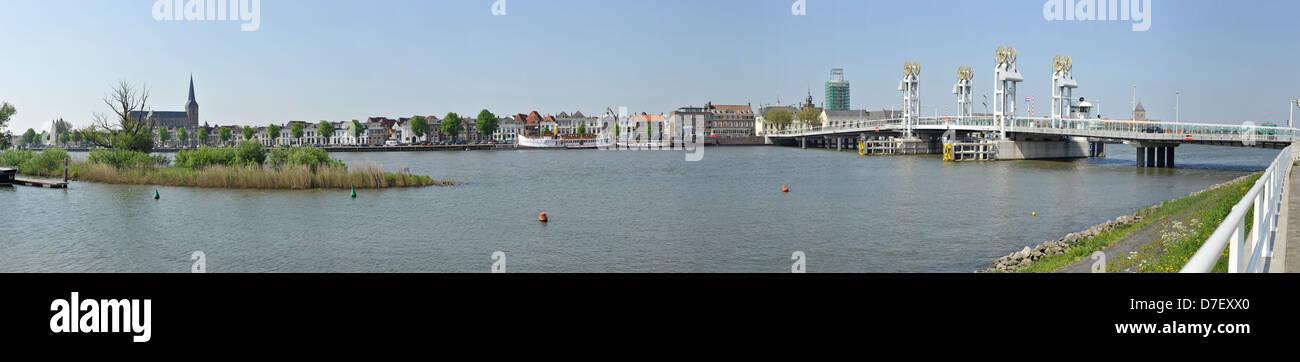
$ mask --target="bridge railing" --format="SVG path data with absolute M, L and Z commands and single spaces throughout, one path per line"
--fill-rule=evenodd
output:
M 1293 128 L 1270 126 L 1217 124 L 1128 120 L 1082 119 L 1067 119 L 1016 117 L 1007 121 L 1007 130 L 1011 132 L 1025 132 L 1108 138 L 1120 138 L 1162 141 L 1241 141 L 1290 142 L 1299 139 L 1300 132 Z M 850 121 L 826 126 L 800 127 L 766 132 L 771 136 L 794 136 L 877 130 L 898 130 L 906 126 L 901 119 Z M 912 127 L 964 127 L 990 129 L 999 125 L 992 116 L 954 117 L 922 117 L 913 122 Z
M 1288 142 L 1295 139 L 1296 130 L 1292 128 L 1269 126 L 1216 124 L 1127 120 L 1079 119 L 1015 118 L 1009 123 L 1010 131 L 1025 132 L 1068 134 L 1082 136 L 1128 138 L 1180 141 L 1198 140 L 1213 141 L 1261 141 Z
M 1256 273 L 1265 272 L 1264 258 L 1271 257 L 1280 211 L 1286 201 L 1282 197 L 1282 192 L 1294 161 L 1293 154 L 1294 146 L 1289 146 L 1282 150 L 1274 161 L 1255 184 L 1235 206 L 1221 224 L 1179 272 L 1186 273 L 1209 273 L 1217 263 L 1225 247 L 1229 249 L 1228 260 L 1228 273 Z M 1247 214 L 1254 208 L 1249 235 L 1246 231 Z

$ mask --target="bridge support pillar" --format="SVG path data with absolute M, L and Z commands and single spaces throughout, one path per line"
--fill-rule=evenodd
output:
M 1136 167 L 1146 167 L 1146 148 L 1142 147 L 1136 147 L 1137 152 L 1136 163 Z
M 836 137 L 836 147 L 837 151 L 842 151 L 842 147 L 843 139 L 842 137 Z
M 1146 161 L 1146 167 L 1156 167 L 1157 151 L 1158 147 L 1146 147 L 1147 154 Z
M 1155 147 L 1156 157 L 1156 167 L 1162 168 L 1166 168 L 1167 162 L 1167 151 L 1170 147 Z
M 804 137 L 800 137 L 799 140 L 801 149 L 806 149 L 806 138 Z
M 1176 167 L 1175 166 L 1175 153 L 1176 147 L 1169 147 L 1167 150 L 1167 167 L 1172 168 Z

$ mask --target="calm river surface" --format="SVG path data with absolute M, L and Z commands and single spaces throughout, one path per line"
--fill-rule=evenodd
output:
M 353 166 L 372 161 L 391 171 L 408 166 L 412 173 L 467 182 L 459 186 L 358 192 L 358 199 L 349 198 L 347 191 L 247 191 L 160 187 L 161 200 L 152 199 L 154 186 L 121 186 L 74 182 L 69 190 L 0 186 L 0 272 L 189 272 L 192 251 L 204 251 L 210 272 L 489 272 L 494 250 L 506 252 L 508 272 L 789 272 L 793 250 L 806 252 L 808 272 L 968 272 L 988 266 L 992 258 L 1265 168 L 1278 151 L 1206 146 L 1179 146 L 1176 169 L 1141 169 L 1134 167 L 1135 150 L 1126 145 L 1110 145 L 1111 158 L 1068 161 L 1015 161 L 944 164 L 937 155 L 860 157 L 856 153 L 777 147 L 706 148 L 702 162 L 685 162 L 682 151 L 500 151 L 332 154 Z M 536 215 L 545 210 L 552 221 L 540 226 Z M 789 185 L 791 193 L 781 194 L 780 186 Z

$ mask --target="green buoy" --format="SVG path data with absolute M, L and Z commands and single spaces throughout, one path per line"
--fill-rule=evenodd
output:
M 157 189 L 155 189 L 155 193 L 154 198 L 156 200 L 160 199 L 160 195 Z
M 351 198 L 356 198 L 357 196 L 355 189 L 355 187 L 354 186 L 351 190 Z

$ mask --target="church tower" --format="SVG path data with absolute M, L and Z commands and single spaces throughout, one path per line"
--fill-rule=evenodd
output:
M 199 106 L 195 98 L 194 84 L 192 74 L 189 89 L 189 97 L 185 109 L 187 120 L 187 127 L 198 127 L 199 111 Z
M 1146 110 L 1144 108 L 1140 100 L 1136 106 L 1134 110 L 1133 119 L 1136 120 L 1143 121 L 1147 120 Z

